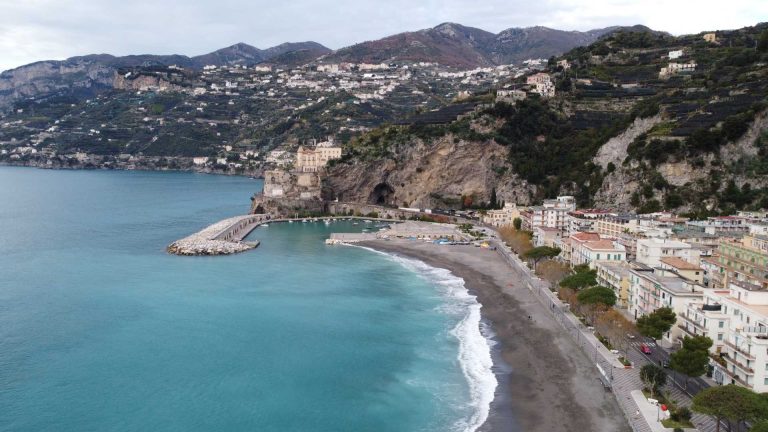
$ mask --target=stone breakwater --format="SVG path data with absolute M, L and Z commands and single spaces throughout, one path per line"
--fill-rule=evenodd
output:
M 269 217 L 265 215 L 245 215 L 226 219 L 213 224 L 194 234 L 174 242 L 167 247 L 167 251 L 172 254 L 189 256 L 198 255 L 224 255 L 242 252 L 255 248 L 259 245 L 259 241 L 249 242 L 243 242 L 242 239 L 250 233 L 255 227 L 269 221 Z

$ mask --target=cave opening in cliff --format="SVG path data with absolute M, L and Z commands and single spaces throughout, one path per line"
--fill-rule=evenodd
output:
M 381 205 L 385 205 L 389 204 L 393 196 L 395 191 L 389 184 L 385 183 L 380 183 L 375 186 L 369 198 L 369 202 L 374 204 Z

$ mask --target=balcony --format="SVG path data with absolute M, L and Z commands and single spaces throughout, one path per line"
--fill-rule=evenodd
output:
M 729 341 L 725 341 L 725 345 L 727 346 L 734 351 L 741 355 L 750 360 L 756 360 L 756 359 L 753 355 L 734 344 Z
M 679 316 L 685 321 L 689 323 L 699 330 L 703 333 L 706 334 L 708 329 L 704 326 L 702 322 L 698 322 L 684 314 L 683 314 Z
M 695 331 L 693 331 L 682 324 L 678 324 L 678 327 L 683 330 L 683 332 L 692 337 L 697 336 L 701 335 L 700 334 L 696 334 Z
M 739 369 L 745 372 L 746 375 L 754 375 L 754 370 L 731 357 L 729 356 L 724 356 L 726 357 L 722 357 L 725 359 L 726 363 L 734 365 Z
M 738 375 L 727 369 L 727 368 L 724 367 L 719 369 L 724 372 L 724 374 L 731 378 L 737 383 L 745 387 L 750 388 L 751 388 L 752 385 L 748 383 L 745 379 L 743 379 Z

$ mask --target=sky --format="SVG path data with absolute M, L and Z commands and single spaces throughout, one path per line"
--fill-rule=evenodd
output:
M 316 41 L 333 49 L 402 32 L 429 28 L 444 22 L 455 22 L 496 33 L 507 28 L 540 25 L 563 30 L 586 30 L 616 25 L 642 24 L 674 34 L 695 33 L 706 30 L 739 28 L 768 20 L 768 0 L 604 0 L 600 1 L 536 0 L 261 0 L 0 0 L 0 71 L 41 60 L 58 59 L 94 53 L 126 54 L 171 54 L 200 55 L 241 41 L 262 49 L 285 42 Z

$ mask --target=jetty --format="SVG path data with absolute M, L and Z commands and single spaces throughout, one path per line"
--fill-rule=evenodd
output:
M 252 231 L 260 225 L 270 222 L 270 215 L 259 214 L 238 216 L 226 219 L 213 224 L 196 233 L 172 243 L 167 247 L 167 251 L 172 254 L 189 256 L 202 255 L 225 255 L 243 252 L 258 247 L 259 241 L 246 242 L 242 240 Z

